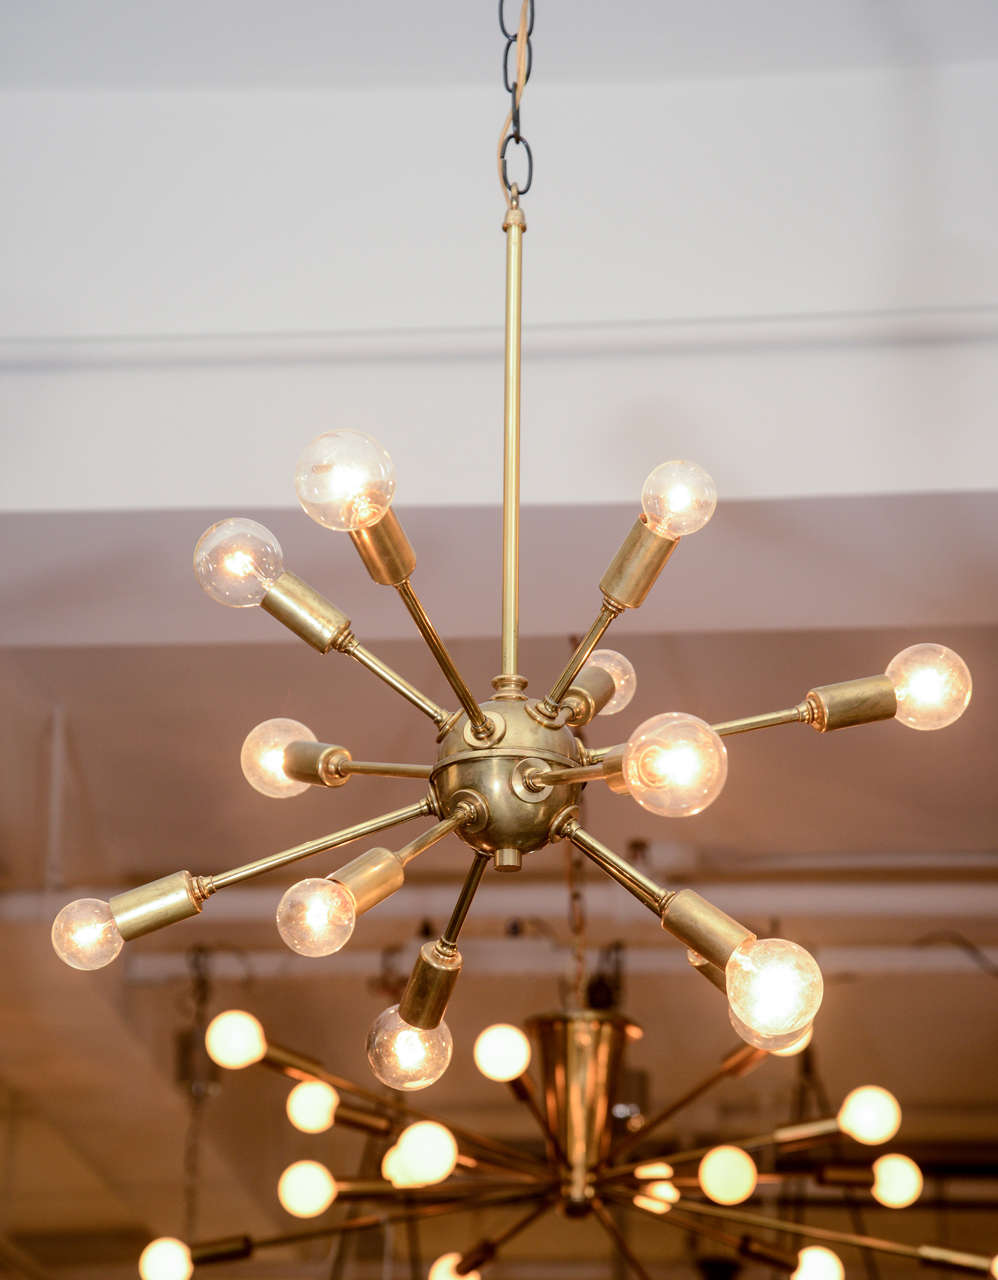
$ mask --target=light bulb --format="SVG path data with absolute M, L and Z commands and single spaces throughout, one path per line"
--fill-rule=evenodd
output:
M 288 1213 L 301 1218 L 315 1217 L 323 1213 L 336 1199 L 338 1187 L 330 1171 L 320 1162 L 309 1160 L 302 1160 L 289 1165 L 282 1174 L 278 1183 L 278 1197 L 281 1204 Z
M 260 604 L 272 584 L 284 571 L 283 553 L 275 535 L 259 523 L 245 518 L 229 518 L 216 523 L 204 532 L 196 544 L 194 552 L 194 571 L 200 585 L 216 602 L 233 607 L 247 607 Z
M 138 1264 L 139 1274 L 142 1280 L 189 1280 L 193 1273 L 194 1268 L 190 1250 L 185 1243 L 175 1237 L 160 1237 L 150 1242 L 141 1253 Z
M 673 1166 L 661 1161 L 656 1161 L 637 1166 L 634 1171 L 634 1175 L 638 1180 L 653 1179 L 670 1179 L 674 1173 Z
M 316 742 L 315 734 L 305 725 L 292 719 L 276 718 L 259 723 L 246 737 L 241 748 L 240 763 L 245 778 L 255 790 L 270 798 L 286 798 L 301 794 L 309 789 L 311 784 L 289 777 L 284 770 L 284 753 L 287 746 L 294 741 Z
M 715 800 L 723 788 L 727 774 L 727 752 L 722 739 L 703 721 L 691 715 L 673 712 L 654 717 L 639 725 L 626 744 L 623 762 L 624 779 L 631 795 L 643 808 L 663 816 L 684 817 L 699 813 Z
M 967 665 L 958 654 L 942 645 L 924 642 L 907 648 L 895 656 L 885 670 L 893 685 L 898 704 L 896 718 L 904 724 L 917 730 L 936 730 L 954 723 L 965 711 L 971 699 L 972 679 Z
M 711 1150 L 701 1160 L 698 1170 L 698 1180 L 705 1195 L 716 1203 L 730 1205 L 742 1203 L 754 1192 L 757 1181 L 757 1170 L 754 1160 L 746 1151 L 732 1145 L 722 1145 Z
M 882 1206 L 894 1208 L 904 1208 L 914 1203 L 921 1194 L 924 1182 L 920 1167 L 909 1157 L 899 1154 L 889 1154 L 880 1157 L 873 1162 L 874 1183 L 871 1194 Z
M 284 943 L 293 951 L 301 955 L 315 958 L 330 955 L 340 950 L 351 938 L 356 922 L 356 905 L 352 894 L 346 886 L 328 879 L 313 877 L 303 880 L 290 887 L 281 898 L 276 915 L 277 929 Z
M 286 1112 L 291 1123 L 302 1132 L 317 1133 L 327 1131 L 334 1123 L 336 1109 L 340 1100 L 338 1092 L 331 1086 L 319 1080 L 305 1080 L 294 1086 L 286 1099 Z
M 853 1089 L 845 1098 L 836 1116 L 840 1129 L 855 1140 L 867 1145 L 876 1145 L 889 1141 L 898 1131 L 901 1121 L 901 1108 L 896 1098 L 889 1091 L 878 1086 L 868 1085 Z
M 58 912 L 52 924 L 51 939 L 55 952 L 64 963 L 78 970 L 94 970 L 105 967 L 115 959 L 121 950 L 124 942 L 107 902 L 91 898 L 70 902 Z
M 528 1068 L 531 1058 L 531 1048 L 529 1040 L 519 1028 L 509 1024 L 494 1024 L 481 1032 L 475 1040 L 473 1051 L 474 1061 L 480 1072 L 488 1079 L 499 1082 L 506 1082 L 519 1078 Z
M 615 693 L 598 713 L 604 716 L 614 715 L 625 709 L 630 703 L 635 695 L 637 678 L 634 666 L 624 655 L 610 649 L 598 649 L 591 654 L 586 665 L 600 668 L 610 676 L 614 683 Z
M 461 1259 L 462 1255 L 456 1252 L 449 1252 L 436 1259 L 431 1265 L 428 1272 L 427 1280 L 481 1280 L 481 1273 L 476 1270 L 469 1271 L 461 1277 L 455 1268 Z
M 642 506 L 650 529 L 661 536 L 676 538 L 696 532 L 708 523 L 717 505 L 717 493 L 713 478 L 702 468 L 692 461 L 672 460 L 661 464 L 652 471 L 645 480 L 641 496 Z
M 790 1280 L 845 1280 L 845 1269 L 837 1254 L 822 1246 L 807 1246 L 798 1253 L 798 1265 Z
M 444 1125 L 434 1121 L 420 1121 L 410 1125 L 400 1133 L 396 1146 L 399 1162 L 404 1168 L 405 1175 L 415 1180 L 412 1185 L 431 1185 L 444 1181 L 454 1171 L 458 1157 L 458 1147 L 452 1133 Z
M 397 1090 L 412 1091 L 426 1088 L 440 1078 L 450 1063 L 453 1045 L 450 1031 L 444 1022 L 431 1029 L 416 1028 L 399 1017 L 397 1004 L 383 1011 L 371 1025 L 367 1042 L 367 1054 L 373 1072 L 382 1083 Z
M 768 1050 L 772 1056 L 789 1057 L 799 1054 L 810 1045 L 813 1037 L 813 1025 L 807 1027 L 805 1031 L 801 1034 L 786 1047 Z
M 357 431 L 341 429 L 319 435 L 305 447 L 298 460 L 295 478 L 295 488 L 301 506 L 312 519 L 324 527 L 339 531 L 357 531 L 378 523 L 389 509 L 395 488 L 395 472 L 390 456 L 375 440 Z
M 998 1255 L 995 1255 L 991 1261 L 990 1270 L 989 1275 L 995 1279 L 993 1280 L 998 1280 Z
M 671 1181 L 663 1179 L 652 1182 L 643 1187 L 644 1193 L 652 1198 L 670 1205 L 677 1204 L 681 1197 L 679 1191 Z
M 729 1004 L 728 1014 L 730 1023 L 735 1032 L 743 1041 L 772 1055 L 782 1054 L 789 1056 L 788 1050 L 799 1052 L 798 1046 L 803 1046 L 804 1039 L 811 1027 L 806 1028 L 803 1034 L 797 1028 L 781 1034 L 764 1034 L 754 1029 L 739 1019 Z
M 382 1159 L 380 1168 L 382 1177 L 396 1188 L 419 1186 L 419 1181 L 406 1165 L 398 1146 L 394 1145 L 387 1150 Z
M 672 1207 L 671 1203 L 663 1199 L 640 1193 L 631 1198 L 634 1206 L 647 1212 L 662 1215 L 668 1212 Z
M 786 1042 L 773 1047 L 786 1048 L 812 1023 L 821 1003 L 824 988 L 821 972 L 813 957 L 799 945 L 783 939 L 755 939 L 749 938 L 732 952 L 725 969 L 726 990 L 732 1014 L 750 1030 L 764 1037 L 792 1037 Z
M 231 1069 L 241 1069 L 260 1061 L 267 1052 L 267 1042 L 261 1023 L 251 1014 L 242 1010 L 229 1010 L 217 1015 L 209 1024 L 205 1033 L 205 1047 L 209 1056 L 217 1065 Z

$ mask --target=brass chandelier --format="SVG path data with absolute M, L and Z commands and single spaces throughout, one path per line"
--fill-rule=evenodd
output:
M 472 850 L 471 863 L 441 937 L 422 946 L 401 1000 L 376 1018 L 367 1040 L 370 1066 L 381 1083 L 403 1092 L 425 1088 L 441 1077 L 451 1059 L 452 1040 L 443 1016 L 461 969 L 459 935 L 487 866 L 506 874 L 521 871 L 524 856 L 567 840 L 657 916 L 663 928 L 687 947 L 692 967 L 726 994 L 732 1026 L 746 1043 L 745 1059 L 804 1046 L 822 999 L 822 976 L 813 956 L 790 940 L 762 939 L 692 890 L 659 885 L 580 824 L 579 801 L 588 782 L 601 782 L 665 818 L 701 813 L 722 791 L 728 768 L 726 737 L 785 724 L 809 725 L 820 733 L 891 718 L 920 730 L 942 728 L 960 717 L 971 699 L 971 675 L 958 655 L 938 644 L 914 644 L 892 659 L 885 673 L 813 688 L 789 708 L 711 725 L 691 714 L 669 711 L 641 723 L 624 742 L 590 750 L 579 734 L 597 715 L 624 711 L 635 691 L 635 673 L 625 656 L 597 647 L 616 617 L 642 604 L 682 538 L 703 528 L 716 508 L 716 487 L 703 469 L 688 460 L 665 461 L 648 475 L 641 494 L 642 510 L 600 579 L 600 611 L 564 668 L 542 697 L 529 697 L 518 659 L 519 493 L 522 246 L 526 223 L 520 200 L 532 183 L 533 159 L 520 125 L 521 98 L 530 73 L 533 3 L 524 0 L 516 30 L 505 26 L 504 81 L 512 99 L 497 158 L 506 199 L 506 285 L 501 624 L 501 671 L 487 700 L 479 701 L 465 682 L 411 583 L 417 559 L 392 505 L 396 480 L 389 455 L 373 440 L 347 428 L 328 432 L 309 443 L 298 460 L 294 487 L 306 514 L 327 529 L 348 533 L 373 581 L 397 591 L 459 704 L 456 711 L 436 703 L 359 642 L 345 613 L 286 567 L 275 535 L 253 520 L 233 517 L 212 525 L 196 544 L 193 567 L 201 586 L 215 600 L 232 608 L 258 605 L 320 653 L 340 653 L 359 663 L 426 716 L 436 728 L 436 750 L 431 764 L 356 761 L 346 747 L 320 742 L 304 724 L 284 719 L 266 721 L 247 735 L 240 758 L 247 781 L 265 795 L 288 798 L 313 786 L 339 788 L 357 774 L 426 780 L 423 800 L 214 875 L 182 870 L 104 901 L 86 898 L 63 907 L 52 925 L 53 946 L 64 962 L 78 969 L 98 969 L 115 959 L 125 942 L 200 913 L 210 897 L 224 888 L 423 817 L 434 823 L 400 848 L 372 847 L 329 875 L 308 877 L 286 891 L 277 909 L 278 932 L 291 950 L 306 956 L 328 956 L 346 945 L 359 916 L 404 886 L 407 864 L 453 832 Z M 565 1203 L 600 1213 L 609 1153 L 590 1144 L 570 1166 L 579 1182 Z M 567 1160 L 563 1119 L 549 1092 L 545 1112 L 534 1104 L 554 1159 Z M 622 1027 L 578 1011 L 563 1026 L 566 1046 L 584 1025 L 622 1050 Z M 998 1275 L 990 1260 L 938 1251 L 919 1260 Z M 563 1195 L 561 1178 L 534 1173 L 544 1208 Z M 508 178 L 512 147 L 527 165 L 521 185 Z M 600 1083 L 586 1077 L 590 1100 L 613 1095 L 609 1078 Z M 329 1082 L 321 1068 L 292 1063 L 290 1069 Z

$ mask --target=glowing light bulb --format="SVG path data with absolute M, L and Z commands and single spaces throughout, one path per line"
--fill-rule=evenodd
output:
M 278 1197 L 282 1206 L 288 1213 L 301 1218 L 315 1217 L 323 1213 L 336 1199 L 338 1188 L 334 1178 L 328 1169 L 318 1161 L 302 1160 L 292 1164 L 285 1169 L 278 1182 Z
M 284 753 L 287 746 L 296 741 L 316 742 L 315 734 L 305 725 L 292 719 L 276 718 L 259 723 L 245 738 L 240 753 L 240 764 L 245 778 L 255 790 L 270 798 L 286 798 L 301 794 L 310 789 L 310 784 L 288 776 L 284 768 Z
M 990 1276 L 998 1280 L 998 1255 L 996 1255 L 991 1259 L 990 1273 L 989 1271 Z
M 340 531 L 357 531 L 377 523 L 389 509 L 395 488 L 395 474 L 390 456 L 376 441 L 357 431 L 342 429 L 322 434 L 311 441 L 299 456 L 295 478 L 295 488 L 301 506 L 312 519 L 327 528 Z
M 262 1025 L 252 1014 L 242 1010 L 229 1010 L 217 1015 L 209 1024 L 205 1033 L 205 1047 L 209 1056 L 217 1065 L 231 1069 L 241 1069 L 260 1061 L 266 1054 L 267 1044 Z
M 260 604 L 272 584 L 284 571 L 283 552 L 274 534 L 257 522 L 243 518 L 230 518 L 216 523 L 203 533 L 194 549 L 194 571 L 200 585 L 216 602 L 233 607 L 247 607 Z
M 837 1254 L 822 1246 L 807 1246 L 798 1253 L 798 1265 L 790 1280 L 845 1280 L 845 1269 Z
M 405 1177 L 413 1179 L 408 1185 L 431 1185 L 444 1181 L 454 1171 L 458 1157 L 458 1146 L 450 1130 L 440 1123 L 433 1121 L 419 1121 L 409 1126 L 401 1132 L 396 1144 L 399 1164 Z
M 653 1181 L 643 1188 L 644 1193 L 652 1198 L 670 1205 L 678 1203 L 681 1197 L 679 1191 L 671 1181 L 665 1179 Z
M 936 730 L 954 723 L 965 711 L 971 699 L 972 679 L 968 667 L 959 655 L 942 645 L 923 643 L 907 648 L 894 657 L 885 671 L 893 684 L 898 705 L 896 718 L 904 724 L 917 730 Z
M 918 1199 L 925 1183 L 919 1166 L 908 1157 L 900 1154 L 890 1154 L 879 1157 L 873 1164 L 874 1183 L 871 1194 L 884 1207 L 901 1208 L 911 1205 Z
M 141 1253 L 138 1264 L 139 1274 L 142 1280 L 189 1280 L 193 1273 L 194 1267 L 189 1248 L 185 1243 L 175 1237 L 160 1237 L 150 1242 Z
M 451 1033 L 444 1022 L 431 1029 L 416 1028 L 399 1017 L 397 1004 L 382 1012 L 370 1027 L 367 1044 L 368 1059 L 375 1076 L 384 1084 L 397 1090 L 412 1091 L 426 1088 L 440 1078 L 449 1064 L 453 1047 Z
M 640 1193 L 631 1198 L 634 1206 L 647 1212 L 662 1215 L 668 1212 L 672 1207 L 671 1203 L 661 1198 Z
M 94 970 L 105 967 L 115 959 L 121 950 L 124 942 L 107 902 L 89 898 L 74 901 L 63 907 L 55 917 L 51 930 L 51 941 L 56 954 L 66 965 L 81 970 Z
M 877 1145 L 888 1141 L 895 1136 L 901 1124 L 901 1108 L 896 1098 L 886 1089 L 873 1085 L 855 1088 L 846 1096 L 838 1113 L 837 1118 L 840 1129 L 855 1140 L 867 1145 Z
M 710 1199 L 719 1204 L 732 1205 L 741 1203 L 751 1195 L 757 1184 L 757 1170 L 754 1160 L 747 1152 L 735 1146 L 723 1145 L 713 1149 L 704 1156 L 698 1168 L 698 1179 L 702 1190 Z
M 299 1082 L 290 1092 L 286 1102 L 286 1112 L 291 1123 L 302 1132 L 317 1133 L 327 1131 L 334 1123 L 336 1109 L 340 1100 L 338 1092 L 331 1086 L 317 1079 Z
M 291 950 L 301 955 L 314 958 L 333 954 L 341 949 L 351 937 L 356 923 L 356 903 L 349 889 L 338 882 L 322 878 L 312 877 L 298 882 L 286 891 L 279 903 L 276 915 L 277 928 L 282 939 Z
M 813 1037 L 813 1025 L 806 1028 L 804 1032 L 788 1046 L 770 1050 L 771 1056 L 788 1057 L 797 1055 L 809 1046 Z
M 598 714 L 605 716 L 614 715 L 625 709 L 630 703 L 635 695 L 637 678 L 634 666 L 623 654 L 607 649 L 598 649 L 591 654 L 586 665 L 598 667 L 606 672 L 614 682 L 615 693 Z
M 661 464 L 653 470 L 645 480 L 641 496 L 642 505 L 648 524 L 652 531 L 662 536 L 676 538 L 696 532 L 708 522 L 713 514 L 717 503 L 717 491 L 713 480 L 707 472 L 693 461 L 673 460 Z
M 820 1006 L 823 994 L 823 982 L 821 972 L 815 960 L 804 948 L 783 939 L 753 939 L 749 938 L 732 952 L 725 969 L 726 990 L 732 1015 L 750 1031 L 767 1038 L 791 1037 L 785 1043 L 773 1045 L 779 1048 L 788 1047 L 812 1022 Z
M 674 1173 L 673 1166 L 661 1161 L 657 1161 L 639 1165 L 634 1171 L 634 1175 L 638 1180 L 653 1179 L 670 1179 Z
M 381 1173 L 383 1178 L 397 1188 L 411 1187 L 419 1185 L 419 1181 L 406 1165 L 402 1158 L 402 1154 L 396 1144 L 387 1150 L 382 1159 L 381 1166 Z
M 531 1048 L 529 1040 L 519 1028 L 509 1024 L 494 1024 L 481 1032 L 474 1043 L 473 1054 L 476 1066 L 485 1077 L 494 1081 L 507 1082 L 522 1076 L 529 1066 L 531 1058 Z
M 460 1262 L 462 1255 L 456 1252 L 449 1252 L 436 1259 L 431 1265 L 428 1272 L 427 1280 L 481 1280 L 481 1273 L 476 1270 L 472 1270 L 460 1276 L 455 1267 Z
M 623 762 L 624 779 L 632 797 L 645 809 L 664 816 L 683 817 L 699 813 L 715 800 L 723 788 L 727 774 L 727 752 L 722 739 L 703 721 L 694 716 L 681 713 L 668 713 L 648 719 L 633 732 L 626 745 Z

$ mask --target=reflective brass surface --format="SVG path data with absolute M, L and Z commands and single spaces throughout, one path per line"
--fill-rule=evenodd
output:
M 527 225 L 521 209 L 515 206 L 508 210 L 504 223 L 506 235 L 506 311 L 505 336 L 504 428 L 502 563 L 501 636 L 501 665 L 503 674 L 514 675 L 518 669 L 519 524 L 520 488 L 521 323 L 522 311 L 522 237 Z
M 587 634 L 581 641 L 559 677 L 543 700 L 535 706 L 534 713 L 542 722 L 554 720 L 558 713 L 561 701 L 606 631 L 622 610 L 613 602 L 605 600 L 600 612 Z
M 686 888 L 671 895 L 661 911 L 661 925 L 691 949 L 723 971 L 733 950 L 746 940 L 755 936 L 743 925 L 709 902 L 694 890 Z
M 311 741 L 295 741 L 284 748 L 283 769 L 289 777 L 315 785 L 338 787 L 346 784 L 347 776 L 340 772 L 341 766 L 350 760 L 350 753 L 343 747 Z
M 462 957 L 455 946 L 442 946 L 440 940 L 426 942 L 421 948 L 399 1005 L 399 1015 L 408 1024 L 425 1029 L 437 1027 L 443 1018 L 449 1000 L 462 966 Z
M 808 693 L 807 702 L 813 714 L 810 722 L 815 730 L 823 733 L 842 728 L 893 718 L 898 707 L 892 681 L 885 675 L 876 675 L 816 688 Z
M 570 840 L 596 864 L 646 906 L 657 913 L 662 912 L 663 904 L 670 896 L 670 891 L 652 880 L 582 828 L 575 817 L 571 817 L 560 826 L 560 834 Z
M 342 652 L 347 654 L 374 674 L 430 718 L 439 727 L 447 720 L 451 713 L 441 707 L 423 694 L 405 679 L 358 642 L 355 637 L 350 636 L 348 641 L 340 646 Z
M 361 855 L 333 873 L 329 878 L 349 889 L 355 901 L 357 914 L 362 914 L 395 892 L 403 886 L 405 878 L 403 865 L 392 851 L 384 848 L 376 848 Z
M 350 537 L 373 580 L 380 585 L 398 586 L 409 578 L 416 566 L 416 556 L 393 509 L 389 508 L 381 519 L 375 524 L 363 529 L 350 532 Z
M 616 689 L 612 676 L 601 667 L 589 666 L 580 671 L 565 695 L 563 700 L 569 709 L 568 723 L 573 727 L 581 727 L 591 722 L 613 697 Z
M 792 708 L 776 712 L 741 718 L 712 725 L 713 731 L 722 737 L 734 735 L 759 729 L 778 726 L 791 723 L 809 722 L 811 714 L 806 702 Z
M 204 897 L 190 871 L 182 870 L 114 896 L 109 901 L 110 909 L 120 933 L 125 940 L 137 937 L 200 913 Z
M 679 541 L 654 533 L 643 515 L 636 522 L 624 540 L 600 581 L 600 588 L 606 598 L 620 608 L 638 608 L 644 601 Z
M 284 572 L 272 585 L 264 596 L 260 607 L 324 655 L 350 633 L 350 622 L 346 615 L 311 586 L 291 572 Z

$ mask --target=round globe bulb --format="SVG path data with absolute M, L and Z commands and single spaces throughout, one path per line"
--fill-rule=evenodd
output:
M 675 1171 L 672 1166 L 662 1161 L 656 1161 L 637 1166 L 634 1171 L 634 1177 L 640 1180 L 671 1179 Z
M 381 1173 L 383 1178 L 397 1188 L 406 1188 L 420 1185 L 418 1179 L 408 1168 L 402 1158 L 401 1153 L 397 1145 L 388 1149 L 382 1158 L 381 1167 Z
M 822 1246 L 807 1246 L 798 1253 L 798 1265 L 790 1280 L 845 1280 L 845 1269 L 837 1254 Z
M 809 1046 L 813 1037 L 813 1025 L 806 1028 L 804 1032 L 787 1047 L 770 1050 L 771 1056 L 786 1057 L 796 1056 Z
M 286 1112 L 292 1125 L 302 1132 L 317 1133 L 327 1131 L 334 1123 L 336 1109 L 340 1100 L 338 1092 L 331 1086 L 322 1081 L 308 1080 L 295 1085 L 286 1099 Z
M 247 607 L 260 604 L 270 587 L 284 571 L 283 553 L 275 535 L 259 523 L 245 518 L 230 518 L 214 524 L 202 534 L 194 549 L 194 572 L 201 587 L 217 602 L 232 607 Z
M 312 958 L 327 956 L 339 951 L 351 938 L 356 922 L 356 903 L 349 889 L 336 881 L 313 877 L 296 883 L 285 892 L 277 908 L 276 919 L 278 931 L 285 944 L 294 952 Z
M 262 1024 L 251 1014 L 242 1010 L 229 1010 L 219 1014 L 209 1023 L 205 1033 L 205 1047 L 209 1056 L 217 1065 L 231 1069 L 242 1069 L 259 1061 L 266 1055 L 267 1043 Z
M 959 655 L 943 645 L 924 643 L 907 648 L 893 658 L 885 671 L 894 686 L 897 703 L 896 718 L 904 724 L 917 730 L 936 730 L 954 723 L 965 711 L 971 699 L 972 679 L 967 665 Z
M 531 1046 L 527 1037 L 518 1027 L 508 1024 L 494 1024 L 481 1032 L 475 1040 L 473 1051 L 474 1061 L 480 1072 L 488 1079 L 499 1082 L 506 1082 L 519 1078 L 528 1068 L 531 1058 Z
M 783 939 L 753 939 L 749 938 L 732 952 L 725 969 L 726 990 L 731 1010 L 735 1017 L 749 1029 L 765 1037 L 792 1037 L 784 1044 L 773 1045 L 778 1048 L 788 1047 L 812 1022 L 820 1006 L 823 994 L 823 982 L 821 972 L 815 960 L 805 949 L 794 943 Z
M 882 1087 L 869 1085 L 853 1089 L 845 1098 L 837 1114 L 837 1119 L 840 1129 L 855 1140 L 866 1145 L 877 1145 L 888 1141 L 896 1135 L 901 1123 L 901 1107 L 894 1095 Z
M 426 1088 L 440 1078 L 449 1064 L 453 1047 L 451 1033 L 444 1022 L 431 1029 L 416 1028 L 399 1017 L 397 1004 L 382 1012 L 371 1025 L 367 1042 L 368 1059 L 374 1075 L 386 1086 L 403 1091 L 413 1091 Z
M 431 1265 L 428 1272 L 427 1280 L 481 1280 L 481 1275 L 479 1271 L 473 1269 L 462 1276 L 456 1271 L 456 1266 L 460 1262 L 462 1255 L 456 1252 L 449 1252 L 436 1259 Z
M 634 666 L 623 654 L 607 649 L 598 649 L 591 654 L 586 665 L 598 667 L 606 672 L 614 682 L 615 693 L 598 714 L 605 716 L 614 715 L 625 709 L 631 703 L 636 691 L 636 672 Z
M 701 1160 L 698 1170 L 698 1180 L 705 1195 L 716 1203 L 730 1205 L 742 1203 L 754 1192 L 757 1182 L 757 1170 L 754 1160 L 747 1152 L 735 1146 L 723 1145 L 710 1150 Z
M 378 523 L 389 509 L 395 489 L 395 472 L 390 456 L 375 440 L 357 431 L 343 429 L 325 433 L 315 438 L 305 447 L 298 460 L 295 478 L 295 488 L 301 506 L 312 519 L 324 527 L 339 531 L 357 531 Z
M 431 1185 L 444 1181 L 455 1169 L 458 1157 L 458 1145 L 449 1129 L 436 1121 L 421 1121 L 410 1125 L 401 1132 L 396 1145 L 400 1161 L 409 1175 L 418 1180 L 418 1185 Z
M 52 924 L 51 939 L 55 952 L 64 963 L 78 970 L 96 970 L 104 967 L 113 961 L 121 951 L 124 941 L 107 902 L 89 897 L 69 903 L 58 912 Z
M 989 1275 L 995 1279 L 993 1280 L 998 1280 L 998 1255 L 996 1255 L 992 1258 Z
M 639 725 L 626 744 L 623 761 L 624 778 L 631 796 L 645 809 L 662 816 L 683 817 L 698 814 L 715 800 L 723 788 L 727 774 L 727 752 L 722 739 L 703 721 L 694 716 L 681 713 L 667 713 L 652 718 Z
M 241 748 L 240 763 L 245 778 L 255 790 L 270 798 L 286 798 L 300 794 L 310 789 L 310 784 L 288 776 L 284 769 L 284 753 L 287 746 L 294 741 L 316 742 L 315 734 L 305 725 L 292 719 L 275 718 L 258 724 L 246 737 Z
M 640 1193 L 631 1198 L 634 1206 L 647 1212 L 658 1215 L 662 1215 L 670 1211 L 672 1204 L 665 1200 Z
M 336 1182 L 329 1170 L 318 1161 L 302 1160 L 292 1164 L 285 1169 L 278 1182 L 278 1197 L 282 1206 L 288 1213 L 301 1218 L 315 1217 L 326 1211 L 336 1198 L 338 1190 Z
M 717 493 L 713 478 L 702 468 L 692 461 L 674 460 L 659 464 L 645 480 L 641 496 L 642 506 L 649 526 L 655 534 L 673 539 L 696 532 L 708 523 L 717 505 Z
M 189 1247 L 182 1241 L 173 1237 L 160 1237 L 150 1242 L 141 1253 L 138 1264 L 139 1274 L 142 1280 L 189 1280 L 193 1273 L 194 1267 Z
M 740 1020 L 729 1005 L 728 1015 L 731 1026 L 739 1037 L 748 1044 L 774 1055 L 792 1049 L 803 1041 L 804 1037 L 811 1028 L 806 1028 L 803 1034 L 796 1029 L 777 1035 L 761 1033 Z
M 652 1198 L 670 1205 L 678 1203 L 681 1197 L 679 1191 L 670 1180 L 657 1180 L 646 1185 L 643 1189 L 646 1194 Z
M 908 1157 L 900 1154 L 890 1154 L 879 1157 L 873 1164 L 874 1183 L 871 1194 L 882 1206 L 894 1208 L 903 1208 L 915 1203 L 922 1191 L 924 1182 L 920 1167 Z

